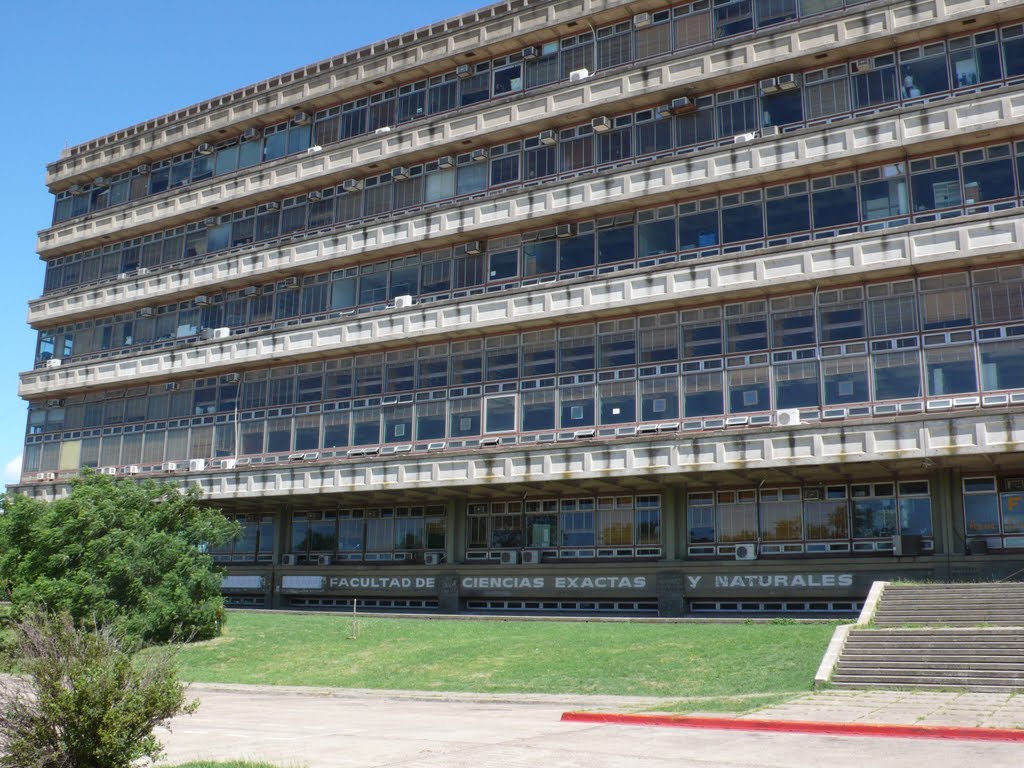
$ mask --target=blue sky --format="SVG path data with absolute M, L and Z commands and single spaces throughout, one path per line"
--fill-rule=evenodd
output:
M 31 368 L 36 334 L 26 326 L 27 301 L 41 295 L 43 266 L 34 252 L 36 232 L 51 222 L 52 198 L 44 186 L 45 164 L 58 158 L 61 149 L 295 68 L 485 5 L 473 0 L 376 0 L 367 3 L 350 0 L 178 0 L 172 3 L 131 0 L 45 0 L 41 2 L 11 2 L 4 7 L 5 38 L 0 46 L 0 64 L 7 75 L 7 97 L 0 126 L 0 181 L 0 250 L 3 260 L 0 299 L 4 355 L 0 357 L 0 484 L 17 479 L 11 474 L 20 463 L 27 409 L 17 394 L 18 373 Z

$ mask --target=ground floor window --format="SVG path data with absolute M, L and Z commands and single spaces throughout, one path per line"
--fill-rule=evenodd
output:
M 382 507 L 294 513 L 291 526 L 291 552 L 296 558 L 296 562 L 311 562 L 329 564 L 335 560 L 352 561 L 419 561 L 426 550 L 444 551 L 446 543 L 446 511 L 443 505 L 432 506 Z
M 219 547 L 210 548 L 210 553 L 215 561 L 240 563 L 255 562 L 270 562 L 273 558 L 274 542 L 276 530 L 276 525 L 272 515 L 249 514 L 228 514 L 228 519 L 235 521 L 241 526 L 241 535 L 233 541 Z
M 763 555 L 812 552 L 891 551 L 895 535 L 917 535 L 929 541 L 932 535 L 931 503 L 928 480 L 710 491 L 689 493 L 687 502 L 688 555 L 732 555 L 737 543 L 756 544 Z
M 661 498 L 656 495 L 618 496 L 470 503 L 467 508 L 466 546 L 468 560 L 500 559 L 502 551 L 537 550 L 545 557 L 605 557 L 656 556 L 660 554 L 661 534 Z
M 963 478 L 963 501 L 965 520 L 965 532 L 969 541 L 977 539 L 984 540 L 988 546 L 999 548 L 1024 548 L 1024 479 L 999 479 L 990 476 Z

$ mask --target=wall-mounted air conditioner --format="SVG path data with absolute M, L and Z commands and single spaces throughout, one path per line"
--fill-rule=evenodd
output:
M 113 476 L 117 474 L 117 471 L 115 467 L 100 467 L 98 471 L 102 475 Z
M 518 563 L 519 559 L 519 552 L 516 550 L 503 550 L 500 554 L 500 562 L 504 565 L 513 565 Z
M 101 176 L 93 179 L 92 186 L 95 188 L 107 188 L 109 185 L 109 180 L 105 177 Z
M 189 462 L 189 471 L 194 472 L 201 471 L 205 470 L 206 466 L 206 460 L 201 458 L 191 459 Z
M 769 125 L 763 127 L 760 132 L 762 137 L 771 137 L 779 135 L 781 131 L 779 126 L 775 125 Z
M 636 29 L 642 29 L 650 26 L 652 22 L 652 18 L 650 13 L 641 13 L 633 16 L 633 27 Z
M 586 79 L 590 76 L 589 70 L 585 68 L 570 71 L 570 83 L 580 82 Z
M 134 171 L 138 175 L 148 175 L 151 170 L 150 165 L 144 163 L 137 166 Z
M 458 66 L 455 71 L 458 78 L 463 79 L 468 78 L 472 76 L 472 70 L 469 64 L 464 64 Z
M 175 462 L 166 462 L 162 464 L 162 471 L 167 472 L 176 472 L 178 469 L 178 464 Z
M 611 119 L 605 116 L 600 116 L 592 119 L 591 126 L 595 133 L 604 133 L 612 130 L 613 126 Z
M 242 141 L 250 141 L 257 140 L 260 136 L 260 131 L 253 127 L 249 127 L 244 130 L 241 137 Z
M 776 78 L 768 78 L 759 81 L 759 90 L 762 95 L 769 95 L 779 92 L 779 87 Z
M 311 116 L 305 112 L 300 111 L 293 114 L 292 119 L 292 123 L 295 125 L 305 125 L 311 122 Z
M 544 130 L 538 136 L 539 143 L 546 146 L 552 146 L 558 143 L 558 139 L 556 131 L 552 130 Z
M 213 146 L 208 143 L 201 143 L 196 149 L 196 153 L 204 156 L 213 154 L 214 150 Z
M 394 303 L 395 308 L 402 309 L 410 307 L 414 304 L 414 298 L 410 295 L 395 296 Z
M 44 473 L 38 473 L 35 477 L 36 482 L 50 482 L 56 480 L 56 474 L 53 472 L 42 472 Z
M 424 554 L 424 565 L 430 565 L 435 566 L 440 564 L 442 559 L 442 554 L 437 552 L 428 552 Z
M 281 566 L 297 566 L 298 558 L 296 554 L 283 554 L 281 557 Z
M 784 91 L 796 89 L 800 84 L 800 75 L 795 73 L 782 74 L 776 78 L 777 85 L 780 90 Z
M 471 160 L 474 162 L 481 162 L 487 160 L 489 154 L 488 149 L 484 148 L 478 148 L 471 151 Z
M 776 424 L 780 426 L 792 426 L 800 424 L 801 422 L 799 409 L 781 409 L 776 412 Z
M 758 135 L 757 132 L 748 132 L 734 136 L 733 140 L 736 144 L 749 142 L 757 138 Z
M 45 361 L 45 367 L 48 369 L 55 369 L 61 367 L 62 363 L 62 360 L 57 358 L 52 358 Z
M 348 193 L 361 191 L 363 187 L 363 181 L 360 179 L 347 179 L 342 182 L 342 191 Z
M 740 544 L 735 546 L 734 555 L 736 560 L 755 560 L 757 556 L 756 544 Z
M 322 200 L 323 196 L 322 192 L 318 190 L 312 190 L 307 195 L 307 200 L 310 202 L 317 202 Z
M 539 49 L 535 46 L 528 46 L 523 48 L 521 53 L 523 60 L 529 61 L 530 60 L 536 60 L 539 56 Z
M 565 223 L 556 225 L 555 230 L 555 237 L 562 239 L 572 237 L 576 234 L 576 226 L 572 223 Z
M 534 549 L 527 549 L 521 551 L 521 559 L 523 564 L 530 565 L 536 565 L 541 563 L 541 551 Z
M 450 169 L 455 167 L 455 159 L 449 155 L 438 158 L 437 163 L 438 168 L 443 170 Z
M 408 167 L 400 166 L 391 169 L 391 177 L 393 181 L 400 181 L 410 179 L 410 171 Z
M 851 62 L 850 67 L 852 73 L 857 74 L 869 73 L 875 70 L 873 59 L 867 58 L 866 59 L 862 59 Z
M 224 339 L 230 337 L 231 333 L 231 327 L 220 327 L 212 329 L 212 339 Z
M 198 295 L 194 297 L 193 301 L 196 306 L 207 306 L 211 304 L 212 300 L 210 296 L 206 295 Z
M 331 555 L 319 555 L 317 558 L 317 564 L 320 566 L 330 566 L 332 562 L 332 558 Z
M 135 475 L 141 473 L 141 468 L 136 465 L 130 465 L 124 468 L 124 474 L 129 475 Z
M 465 244 L 465 253 L 468 255 L 481 255 L 484 251 L 484 244 L 480 241 L 470 241 Z

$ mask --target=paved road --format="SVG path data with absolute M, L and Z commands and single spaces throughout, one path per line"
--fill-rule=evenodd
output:
M 163 733 L 170 763 L 199 759 L 260 759 L 287 767 L 348 768 L 355 766 L 401 766 L 405 768 L 508 768 L 544 766 L 579 768 L 698 766 L 702 768 L 788 768 L 800 766 L 915 768 L 1021 767 L 1021 744 L 796 735 L 563 723 L 558 720 L 564 710 L 580 706 L 580 700 L 561 701 L 552 697 L 480 700 L 475 697 L 429 700 L 387 694 L 284 692 L 253 688 L 230 690 L 196 686 L 191 692 L 203 702 L 198 714 L 174 721 L 171 733 Z M 605 709 L 616 702 L 601 699 L 596 705 Z

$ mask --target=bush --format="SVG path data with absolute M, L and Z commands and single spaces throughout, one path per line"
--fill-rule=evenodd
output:
M 78 626 L 115 626 L 123 636 L 133 636 L 149 642 L 165 642 L 171 639 L 206 639 L 217 635 L 224 615 L 220 590 L 221 574 L 205 550 L 208 545 L 218 545 L 238 535 L 239 527 L 214 509 L 201 505 L 198 487 L 185 492 L 152 481 L 138 483 L 90 473 L 73 482 L 71 494 L 50 503 L 20 495 L 4 496 L 0 518 L 0 591 L 11 601 L 16 619 L 39 605 L 70 614 Z
M 168 647 L 148 652 L 144 662 L 137 655 L 138 641 L 121 641 L 111 629 L 79 629 L 67 612 L 56 616 L 34 611 L 15 625 L 14 658 L 25 678 L 8 677 L 0 682 L 0 767 L 9 768 L 128 768 L 139 758 L 157 759 L 162 749 L 151 731 L 177 714 L 193 712 L 196 704 L 185 705 L 185 687 L 176 679 L 174 651 Z

